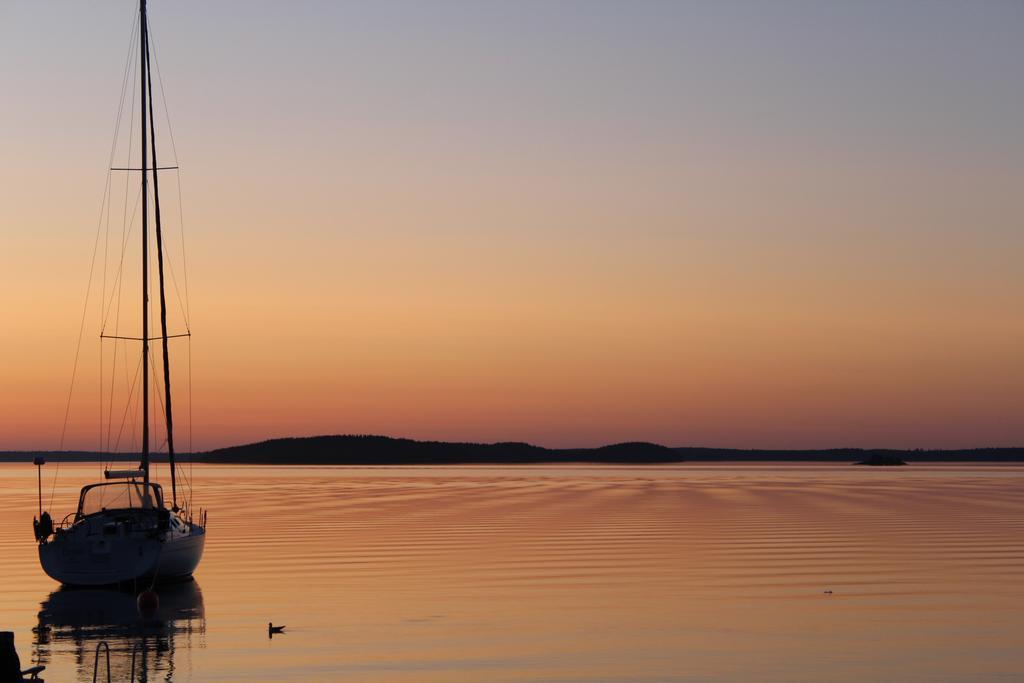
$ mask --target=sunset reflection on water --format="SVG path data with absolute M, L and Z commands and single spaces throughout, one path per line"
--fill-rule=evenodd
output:
M 138 616 L 132 595 L 61 590 L 40 571 L 29 529 L 36 505 L 35 472 L 30 465 L 0 464 L 0 545 L 7 581 L 0 600 L 4 628 L 14 629 L 22 660 L 45 663 L 49 680 L 91 680 L 95 642 L 109 640 L 115 671 L 127 671 L 132 650 L 145 644 L 148 680 L 387 681 L 599 680 L 856 681 L 994 680 L 1024 673 L 1018 646 L 1024 600 L 1024 466 L 917 465 L 885 470 L 826 465 L 745 464 L 638 467 L 423 467 L 335 468 L 196 466 L 196 504 L 210 509 L 208 550 L 193 583 L 161 588 L 161 613 L 147 622 Z M 64 465 L 54 506 L 71 505 L 79 484 L 94 476 L 94 465 Z M 268 639 L 266 622 L 288 625 L 286 634 Z

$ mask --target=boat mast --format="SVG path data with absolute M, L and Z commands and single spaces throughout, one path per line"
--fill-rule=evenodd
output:
M 142 171 L 141 192 L 142 258 L 142 360 L 143 388 L 142 440 L 141 467 L 144 474 L 144 482 L 147 488 L 150 482 L 149 461 L 149 345 L 148 319 L 149 315 L 148 278 L 148 173 L 147 138 L 146 134 L 147 110 L 146 94 L 147 88 L 147 51 L 148 39 L 146 9 L 146 0 L 140 0 L 140 76 L 141 86 L 140 99 L 141 121 L 141 167 Z
M 164 403 L 165 411 L 167 446 L 172 488 L 172 510 L 178 511 L 176 499 L 176 476 L 170 370 L 164 271 L 163 245 L 158 178 L 158 167 L 155 132 L 155 110 L 153 105 L 152 80 L 149 71 L 151 64 L 147 39 L 146 48 L 148 101 L 150 110 L 149 129 L 151 147 L 153 182 L 153 195 L 159 290 L 160 315 L 164 388 L 165 399 Z

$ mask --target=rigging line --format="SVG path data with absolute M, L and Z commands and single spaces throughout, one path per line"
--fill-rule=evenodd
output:
M 130 413 L 134 417 L 133 403 L 132 403 L 142 365 L 141 353 L 134 377 L 131 383 L 128 397 L 116 441 L 113 448 L 112 452 L 116 453 L 119 446 L 124 427 Z M 135 427 L 133 418 L 132 423 L 133 441 L 132 445 L 134 446 L 134 437 Z
M 86 292 L 81 319 L 72 372 L 58 450 L 63 452 L 74 389 L 80 357 L 86 319 L 88 311 L 88 305 L 91 294 L 99 242 L 102 225 L 102 202 L 101 211 L 97 226 L 90 266 Z M 59 470 L 60 461 L 58 458 L 55 470 L 53 484 L 51 490 L 50 505 L 51 507 L 55 491 L 57 474 Z M 102 201 L 106 201 L 106 190 Z
M 101 453 L 103 449 L 103 406 L 104 402 L 103 389 L 103 342 L 101 338 L 98 342 L 99 346 L 99 380 L 98 384 L 99 390 L 99 402 L 98 446 Z
M 105 319 L 101 328 L 101 338 L 110 314 L 110 309 L 116 303 L 114 325 L 115 330 L 119 330 L 121 306 L 123 287 L 124 257 L 131 232 L 127 219 L 127 203 L 128 191 L 126 180 L 125 203 L 125 213 L 122 228 L 121 253 L 118 272 L 116 280 L 116 293 L 112 288 L 110 303 L 107 307 Z M 110 395 L 108 411 L 107 438 L 107 449 L 110 450 L 114 399 L 115 395 L 115 385 L 117 377 L 117 367 L 118 345 L 115 340 L 110 382 Z M 125 385 L 128 386 L 130 382 L 128 372 L 127 359 L 128 355 L 126 347 L 122 355 L 125 380 Z M 139 197 L 137 193 L 134 209 L 138 209 Z M 133 211 L 132 221 L 134 221 L 135 211 Z M 134 417 L 133 419 L 133 435 L 134 433 Z
M 116 450 L 119 449 L 120 439 L 120 433 L 115 443 L 115 452 L 120 455 L 131 456 L 131 458 L 127 457 L 123 458 L 124 463 L 133 458 L 140 449 L 137 445 L 138 427 L 137 421 L 138 402 L 137 398 L 135 404 L 128 404 L 132 411 L 127 415 L 131 425 L 130 440 L 130 446 L 127 453 L 120 452 Z M 133 381 L 137 381 L 138 376 L 137 373 Z M 128 381 L 126 372 L 126 385 Z M 122 422 L 121 430 L 125 424 Z
M 114 364 L 111 368 L 111 397 L 110 402 L 111 408 L 106 427 L 106 444 L 110 448 L 111 438 L 111 430 L 114 419 L 113 413 L 114 409 L 114 390 L 117 374 L 118 342 L 114 341 Z M 118 273 L 118 285 L 116 298 L 117 302 L 117 306 L 114 321 L 114 330 L 120 330 L 121 326 L 121 294 L 123 289 L 122 285 L 123 281 L 120 270 Z M 126 387 L 128 383 L 128 352 L 126 347 L 124 355 L 125 383 Z M 124 261 L 124 246 L 122 246 L 122 264 Z M 114 305 L 114 295 L 112 291 L 111 305 Z M 101 327 L 100 332 L 100 339 L 102 339 L 103 330 Z M 121 244 L 124 245 L 124 239 Z
M 135 207 L 132 211 L 131 221 L 127 226 L 127 231 L 122 226 L 121 253 L 121 258 L 118 264 L 118 274 L 116 282 L 118 286 L 117 297 L 115 298 L 113 288 L 111 292 L 111 302 L 107 305 L 103 326 L 99 331 L 102 335 L 106 330 L 106 322 L 110 321 L 111 309 L 116 299 L 117 304 L 114 326 L 116 332 L 120 330 L 121 320 L 121 295 L 124 288 L 124 275 L 125 255 L 128 251 L 128 243 L 130 242 L 132 227 L 135 223 L 135 216 L 138 211 L 139 202 L 142 192 L 141 186 L 135 195 Z
M 99 380 L 97 383 L 97 392 L 99 395 L 99 424 L 96 425 L 98 433 L 97 445 L 101 454 L 103 451 L 103 340 L 99 339 Z
M 121 86 L 121 90 L 118 103 L 118 109 L 115 121 L 114 134 L 111 145 L 108 167 L 112 164 L 116 154 L 118 136 L 122 119 L 125 99 L 125 95 L 129 71 L 131 66 L 135 62 L 132 58 L 133 49 L 135 44 L 135 28 L 138 22 L 138 18 L 133 10 L 133 18 L 130 33 L 130 39 L 124 67 Z
M 130 224 L 127 210 L 129 199 L 129 177 L 125 176 L 124 200 L 122 215 L 122 229 L 121 252 L 116 281 L 118 289 L 116 297 L 120 306 L 121 280 L 123 272 L 125 252 L 130 234 Z M 138 17 L 135 16 L 132 26 L 132 38 L 129 48 L 128 61 L 131 65 L 132 85 L 131 90 L 134 92 L 138 77 L 135 60 L 131 59 L 136 43 L 136 36 L 135 29 L 138 23 Z M 134 107 L 129 107 L 130 117 L 128 131 L 127 164 L 131 164 L 133 144 L 134 115 L 135 111 Z M 105 328 L 115 296 L 112 290 L 109 305 L 105 304 L 101 330 Z M 138 208 L 140 188 L 135 199 L 131 222 L 133 222 Z M 108 165 L 113 164 L 113 158 Z M 122 95 L 122 107 L 124 95 Z
M 183 291 L 178 282 L 170 252 L 164 254 L 164 263 L 169 271 L 173 289 L 187 331 L 190 331 L 190 312 L 187 305 L 187 288 L 185 291 L 185 296 L 182 295 Z M 179 227 L 179 235 L 182 235 L 182 245 L 183 275 L 185 275 L 184 270 L 185 255 L 184 250 L 184 242 L 180 224 Z M 177 186 L 179 195 L 179 225 L 181 220 L 180 179 L 179 175 Z
M 110 194 L 111 178 L 108 172 L 106 184 L 105 195 L 106 220 L 104 226 L 104 250 L 100 304 L 100 322 L 102 326 L 103 308 L 102 304 L 105 297 L 108 259 L 110 213 Z M 104 398 L 103 393 L 104 383 L 103 362 L 104 358 L 103 351 L 103 340 L 99 339 L 99 372 L 97 385 L 99 393 L 98 406 L 99 410 L 98 433 L 98 445 L 101 452 L 103 447 L 103 436 Z
M 174 457 L 173 419 L 167 322 L 167 314 L 165 290 L 163 235 L 158 186 L 159 173 L 153 171 L 153 192 L 155 216 L 155 234 L 157 245 L 157 263 L 159 280 L 160 318 L 162 346 L 164 396 L 165 430 L 172 488 L 172 509 L 178 510 L 177 500 L 176 471 Z M 155 129 L 152 81 L 149 64 L 150 44 L 145 43 L 147 70 L 147 95 L 150 111 L 149 132 L 152 144 L 152 155 L 154 168 L 158 167 Z M 147 21 L 147 35 L 149 26 Z
M 178 166 L 179 162 L 173 130 L 169 114 L 169 109 L 162 79 L 162 75 L 159 65 L 157 42 L 148 27 L 147 32 L 152 47 L 153 61 L 157 71 L 161 99 L 165 115 L 165 119 L 174 157 L 174 165 Z M 186 324 L 189 324 L 190 312 L 189 293 L 184 233 L 184 225 L 180 170 L 176 171 L 177 179 L 178 209 L 180 237 L 182 249 L 185 309 L 186 313 Z
M 130 224 L 127 216 L 128 195 L 128 182 L 126 177 L 125 198 L 122 228 L 121 251 L 118 272 L 116 279 L 116 292 L 112 287 L 110 302 L 106 307 L 105 319 L 101 328 L 101 336 L 104 331 L 110 315 L 110 310 L 113 306 L 115 313 L 114 324 L 115 331 L 120 329 L 120 317 L 124 278 L 124 259 L 131 232 L 131 225 L 134 221 L 139 204 L 141 192 L 141 187 L 137 192 Z M 115 340 L 110 384 L 111 390 L 108 412 L 107 439 L 107 449 L 110 450 L 114 399 L 115 393 L 115 384 L 117 377 L 117 357 L 118 345 Z M 128 358 L 127 347 L 122 354 L 125 383 L 126 388 L 130 383 L 127 362 Z M 131 125 L 129 131 L 129 158 L 131 153 Z M 132 422 L 133 436 L 134 434 L 134 416 Z M 134 117 L 134 106 L 130 110 Z
M 115 384 L 117 373 L 118 345 L 116 340 L 113 345 L 114 349 L 111 365 L 110 395 L 108 404 L 107 417 L 106 440 L 104 450 L 109 452 L 110 442 L 110 435 L 112 428 L 112 421 Z
M 100 318 L 101 327 L 103 322 L 103 309 L 102 302 L 106 296 L 107 273 L 109 258 L 109 247 L 111 195 L 112 176 L 108 170 L 106 178 L 105 197 L 104 203 L 106 218 L 104 222 L 104 253 L 102 273 Z M 124 66 L 118 103 L 118 109 L 111 143 L 110 160 L 111 164 L 116 153 L 117 144 L 123 112 L 125 91 L 127 84 L 132 41 L 130 37 L 128 54 Z M 103 418 L 104 414 L 103 405 L 103 343 L 100 339 L 99 350 L 99 423 L 99 445 L 101 452 L 103 448 Z M 132 29 L 129 36 L 134 36 L 134 27 L 135 19 L 133 18 Z
M 192 468 L 194 460 L 193 439 L 192 440 L 193 428 L 192 391 L 192 368 L 191 337 L 187 339 L 188 355 L 187 365 L 188 389 L 188 425 L 189 475 L 189 489 L 188 502 L 189 510 L 192 511 L 192 488 L 191 484 L 193 476 Z
M 110 211 L 110 193 L 111 179 L 108 172 L 105 194 L 106 198 L 105 204 L 106 212 L 106 219 L 104 223 L 104 248 L 100 306 L 100 323 L 102 327 L 103 307 L 103 301 L 106 295 L 107 274 L 109 257 Z M 99 393 L 98 407 L 99 411 L 98 434 L 98 445 L 101 452 L 103 448 L 104 388 L 104 376 L 103 367 L 104 355 L 103 340 L 99 339 L 99 380 L 97 384 Z
M 122 249 L 121 258 L 117 281 L 115 318 L 114 323 L 115 330 L 119 330 L 122 290 L 123 292 L 123 265 L 129 231 L 126 235 L 124 226 L 122 227 Z M 116 363 L 118 346 L 115 340 L 114 347 L 114 363 L 111 370 L 111 388 L 110 405 L 108 413 L 107 445 L 109 450 L 110 442 L 110 432 L 112 428 L 112 424 L 114 393 L 114 385 L 116 378 Z M 127 350 L 125 348 L 124 357 L 125 385 L 128 386 Z M 112 290 L 111 305 L 114 306 L 115 296 Z M 101 336 L 105 327 L 101 328 Z M 136 197 L 136 206 L 139 201 Z M 109 307 L 107 314 L 109 318 Z
M 181 245 L 183 278 L 184 288 L 185 315 L 186 325 L 190 328 L 191 324 L 190 320 L 191 316 L 187 262 L 187 253 L 185 247 L 185 223 L 183 213 L 183 207 L 180 171 L 176 171 L 176 184 L 178 201 L 179 234 Z M 175 283 L 176 292 L 177 290 L 177 284 Z
M 128 217 L 129 183 L 130 177 L 126 174 L 125 179 L 124 200 L 122 216 L 122 252 L 119 265 L 119 279 L 123 269 L 124 255 L 130 226 Z M 133 136 L 135 107 L 129 107 L 130 117 L 128 132 L 127 164 L 130 165 L 132 160 Z M 138 76 L 135 66 L 135 61 L 131 58 L 132 68 L 132 91 L 134 92 Z M 129 53 L 129 58 L 134 47 L 134 29 L 137 24 L 133 23 L 133 39 Z M 138 197 L 136 197 L 131 221 L 134 221 L 134 214 L 137 209 Z M 120 282 L 119 280 L 118 301 L 120 306 Z
M 136 446 L 136 437 L 138 430 L 136 415 L 137 411 L 134 406 L 128 416 L 131 423 L 131 448 L 132 456 L 138 450 Z M 125 385 L 129 390 L 129 402 L 127 405 L 131 406 L 131 395 L 134 391 L 132 382 L 137 382 L 138 376 L 138 369 L 134 379 L 130 380 L 128 370 L 128 359 L 127 348 L 125 351 L 122 355 L 124 360 L 125 380 Z
M 111 190 L 112 178 L 108 170 L 106 179 L 105 198 L 104 245 L 101 292 L 100 323 L 102 328 L 103 318 L 103 308 L 102 303 L 106 296 L 107 273 L 109 260 L 109 249 Z M 110 160 L 111 164 L 116 153 L 117 143 L 123 111 L 125 90 L 127 83 L 132 41 L 130 37 L 129 48 L 123 72 L 117 112 L 111 144 Z M 103 378 L 103 343 L 101 338 L 99 345 L 99 399 L 98 403 L 99 411 L 99 449 L 103 450 L 103 419 L 104 415 Z M 134 20 L 130 36 L 134 34 Z
M 174 467 L 178 480 L 178 486 L 184 490 L 191 491 L 192 482 L 190 477 L 188 477 L 181 463 L 176 460 Z M 182 497 L 182 502 L 186 503 L 187 507 L 187 497 L 183 492 Z
M 192 479 L 190 474 L 186 470 L 183 463 L 179 462 L 177 464 L 177 469 L 182 479 L 185 483 L 186 487 L 190 490 L 192 485 Z
M 173 268 L 171 268 L 171 277 L 187 327 L 190 327 L 190 311 L 185 250 L 183 208 L 181 196 L 181 185 L 180 172 L 177 168 L 179 163 L 167 101 L 158 60 L 157 45 L 152 33 L 148 30 L 153 56 L 153 61 L 157 71 L 160 91 L 168 133 L 171 142 L 177 179 L 179 230 L 182 251 L 184 288 L 184 306 L 182 302 L 182 295 L 177 283 Z
M 118 288 L 116 296 L 119 310 L 121 287 L 121 280 L 123 276 L 124 266 L 124 259 L 130 238 L 131 233 L 141 200 L 141 185 L 136 194 L 133 206 L 133 211 L 129 221 L 126 210 L 122 228 L 121 253 L 118 264 L 118 270 L 117 275 L 114 281 Z M 110 311 L 115 299 L 115 294 L 112 286 L 111 296 L 110 301 L 103 304 L 105 309 L 102 332 L 109 320 Z M 127 208 L 127 189 L 126 187 L 125 204 Z
M 115 384 L 117 377 L 117 368 L 115 363 L 111 370 L 111 395 L 108 410 L 107 441 L 106 446 L 108 453 L 112 454 L 110 462 L 113 463 L 115 459 L 111 447 L 112 440 L 111 436 L 113 419 L 113 408 L 115 389 Z M 126 348 L 122 354 L 121 352 L 122 367 L 124 371 L 124 386 L 127 392 L 128 396 L 125 404 L 130 406 L 132 391 L 132 380 L 129 374 L 128 367 L 128 354 Z M 114 346 L 116 352 L 118 345 L 115 340 Z M 132 414 L 133 424 L 134 431 L 134 414 Z
M 118 107 L 111 146 L 108 167 L 113 163 L 116 153 L 123 115 L 129 73 L 135 74 L 131 69 L 134 64 L 132 57 L 134 51 L 136 28 L 138 21 L 137 13 L 132 10 L 132 17 L 129 44 L 125 60 L 118 103 Z M 104 260 L 103 277 L 102 300 L 106 300 L 106 283 L 108 264 L 108 250 L 112 195 L 108 193 L 104 247 Z M 101 306 L 101 328 L 104 322 L 103 317 L 104 312 Z M 101 430 L 102 428 L 102 394 L 101 396 Z M 108 170 L 108 183 L 112 182 Z M 129 140 L 129 164 L 130 162 L 130 138 Z M 129 139 L 131 130 L 131 123 L 129 129 Z M 125 202 L 127 204 L 127 188 Z M 102 380 L 100 384 L 102 390 Z
M 190 331 L 190 322 L 189 317 L 183 302 L 181 291 L 178 286 L 172 262 L 169 254 L 165 254 L 165 263 L 170 273 L 173 288 L 185 323 L 186 329 Z
M 129 74 L 133 84 L 135 79 L 135 73 L 132 68 L 135 64 L 135 60 L 131 58 L 135 45 L 135 28 L 138 24 L 138 17 L 133 9 L 130 37 L 128 41 L 128 52 L 125 56 L 125 65 L 124 74 L 121 80 L 121 94 L 118 100 L 118 111 L 117 122 L 114 127 L 114 139 L 111 144 L 111 156 L 108 168 L 112 165 L 117 154 L 117 146 L 121 130 L 121 123 L 124 116 L 125 94 L 128 88 Z M 131 165 L 131 129 L 134 122 L 135 109 L 130 107 L 131 117 L 128 124 L 128 164 Z M 124 208 L 122 218 L 121 233 L 124 240 L 124 225 L 128 212 L 128 187 L 126 178 Z M 103 274 L 103 300 L 107 299 L 105 286 L 106 270 L 105 252 L 104 251 Z M 110 232 L 111 211 L 110 202 L 106 211 L 106 223 Z M 101 317 L 100 326 L 104 322 Z
M 161 390 L 163 387 L 156 365 L 155 358 L 151 355 L 149 361 L 149 365 L 153 373 L 153 392 L 161 409 L 165 409 Z M 174 465 L 168 464 L 174 467 L 175 471 L 181 473 L 183 477 L 185 486 L 191 491 L 191 476 L 185 478 L 183 469 L 175 463 Z M 164 446 L 168 446 L 171 443 L 165 430 L 163 441 L 150 452 L 155 453 L 161 452 Z
M 77 372 L 85 323 L 92 286 L 100 232 L 103 224 L 103 208 L 108 200 L 110 187 L 109 170 L 105 178 L 103 198 L 94 243 L 93 255 L 91 260 L 85 300 L 76 349 L 64 418 L 61 433 L 59 450 L 63 450 L 66 435 Z M 119 103 L 119 115 L 115 124 L 114 138 L 112 142 L 108 167 L 112 164 L 116 148 L 116 141 L 120 123 L 120 113 L 123 107 L 124 91 L 126 76 L 122 75 L 122 92 Z M 55 467 L 49 505 L 52 506 L 61 459 L 57 458 Z M 129 50 L 129 56 L 133 42 L 136 21 L 133 17 L 130 31 Z M 101 292 L 101 301 L 105 294 Z
M 168 131 L 175 163 L 176 167 L 178 164 L 178 157 L 174 140 L 173 131 L 170 121 L 169 110 L 163 84 L 161 72 L 159 66 L 157 43 L 151 28 L 150 23 L 147 17 L 147 33 L 149 40 L 149 44 L 152 48 L 153 62 L 156 68 L 158 76 L 158 82 Z
M 193 430 L 192 407 L 192 365 L 191 342 L 191 337 L 187 339 L 188 363 L 188 401 L 189 423 L 189 439 L 188 441 L 190 454 L 194 454 L 193 437 L 192 439 Z M 191 476 L 191 468 L 194 457 L 190 456 L 189 467 L 190 465 L 190 478 Z
M 187 329 L 190 333 L 191 322 L 186 250 L 185 245 L 183 207 L 180 170 L 176 170 L 176 185 L 178 200 L 179 234 L 181 244 L 184 293 L 184 306 L 182 312 Z M 161 98 L 176 168 L 180 164 L 176 147 L 162 75 L 159 64 L 157 42 L 147 20 L 147 35 L 152 48 L 153 60 L 156 67 Z M 189 469 L 188 483 L 189 493 L 188 505 L 191 510 L 192 496 L 192 440 L 193 416 L 192 407 L 191 344 L 191 336 L 188 340 L 188 393 L 189 433 L 188 431 Z M 182 306 L 182 298 L 173 267 L 168 259 L 168 264 L 179 305 Z
M 153 373 L 152 377 L 153 381 L 153 392 L 156 396 L 162 412 L 164 408 L 164 401 L 162 395 L 163 386 L 161 382 L 160 373 L 157 372 L 155 361 L 152 357 L 156 354 L 150 354 L 149 366 Z
M 110 307 L 117 303 L 114 325 L 115 329 L 119 329 L 120 313 L 120 303 L 123 287 L 124 257 L 130 235 L 128 209 L 130 193 L 130 178 L 126 175 L 123 196 L 121 250 L 117 275 L 115 279 L 116 291 L 112 288 L 109 305 L 104 305 L 103 318 L 101 322 L 101 333 L 105 329 L 110 313 Z M 119 106 L 119 122 L 117 130 L 119 134 L 127 92 L 134 92 L 138 77 L 136 62 L 133 58 L 138 38 L 142 35 L 137 30 L 139 22 L 139 14 L 132 8 L 131 14 L 132 18 L 129 45 L 126 57 L 126 68 Z M 107 414 L 106 447 L 110 452 L 117 375 L 118 345 L 115 341 L 112 358 L 110 382 L 110 395 Z M 133 134 L 135 107 L 128 106 L 129 124 L 127 130 L 127 164 L 131 166 L 133 145 Z M 130 386 L 128 366 L 127 348 L 122 356 L 126 388 Z M 137 211 L 139 199 L 138 194 L 133 204 L 132 222 Z M 116 456 L 111 453 L 109 463 L 113 463 Z M 130 74 L 131 90 L 126 89 Z M 108 163 L 108 167 L 113 165 L 113 156 Z
M 170 272 L 174 292 L 186 327 L 186 331 L 190 332 L 190 311 L 188 310 L 187 291 L 187 272 L 184 272 L 184 242 L 182 237 L 183 274 L 185 277 L 186 286 L 185 293 L 185 298 L 182 297 L 182 289 L 179 287 L 172 261 L 169 253 L 164 254 L 164 262 Z M 179 220 L 180 218 L 180 182 L 179 184 Z
M 124 268 L 124 258 L 127 251 L 128 244 L 141 198 L 141 186 L 136 195 L 133 212 L 131 216 L 131 220 L 127 225 L 127 232 L 123 231 L 121 254 L 119 262 L 118 272 L 114 282 L 117 287 L 116 299 L 118 304 L 117 311 L 119 320 L 121 290 Z M 103 321 L 101 328 L 101 334 L 105 331 L 106 325 L 109 321 L 110 312 L 114 304 L 115 296 L 112 284 L 111 298 L 109 302 L 104 304 L 105 310 Z
M 186 474 L 186 471 L 182 464 L 183 463 L 176 462 L 176 468 L 178 475 L 181 479 L 184 484 L 185 488 L 191 489 L 191 477 Z

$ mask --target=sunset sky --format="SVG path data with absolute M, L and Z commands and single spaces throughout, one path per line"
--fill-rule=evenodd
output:
M 1014 0 L 979 2 L 292 2 L 151 0 L 151 21 L 181 172 L 191 309 L 194 445 L 198 449 L 288 435 L 361 432 L 449 440 L 521 440 L 552 446 L 585 446 L 632 439 L 682 445 L 791 448 L 846 446 L 947 447 L 1024 445 L 1024 4 Z M 19 1 L 0 4 L 0 450 L 58 447 L 135 2 Z M 98 447 L 98 303 L 90 302 L 66 448 Z M 169 181 L 166 201 L 177 206 L 177 186 Z

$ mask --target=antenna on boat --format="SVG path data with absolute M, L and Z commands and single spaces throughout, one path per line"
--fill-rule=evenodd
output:
M 42 494 L 41 469 L 45 462 L 44 456 L 35 456 L 32 463 L 37 466 L 38 478 L 39 508 L 39 515 L 33 522 L 34 533 L 37 541 L 43 541 L 49 537 L 54 531 L 52 519 L 48 512 L 44 512 L 42 508 Z
M 39 515 L 41 519 L 43 512 L 42 507 L 42 497 L 41 474 L 41 469 L 45 462 L 45 458 L 41 456 L 35 456 L 32 463 L 37 466 L 38 480 Z

